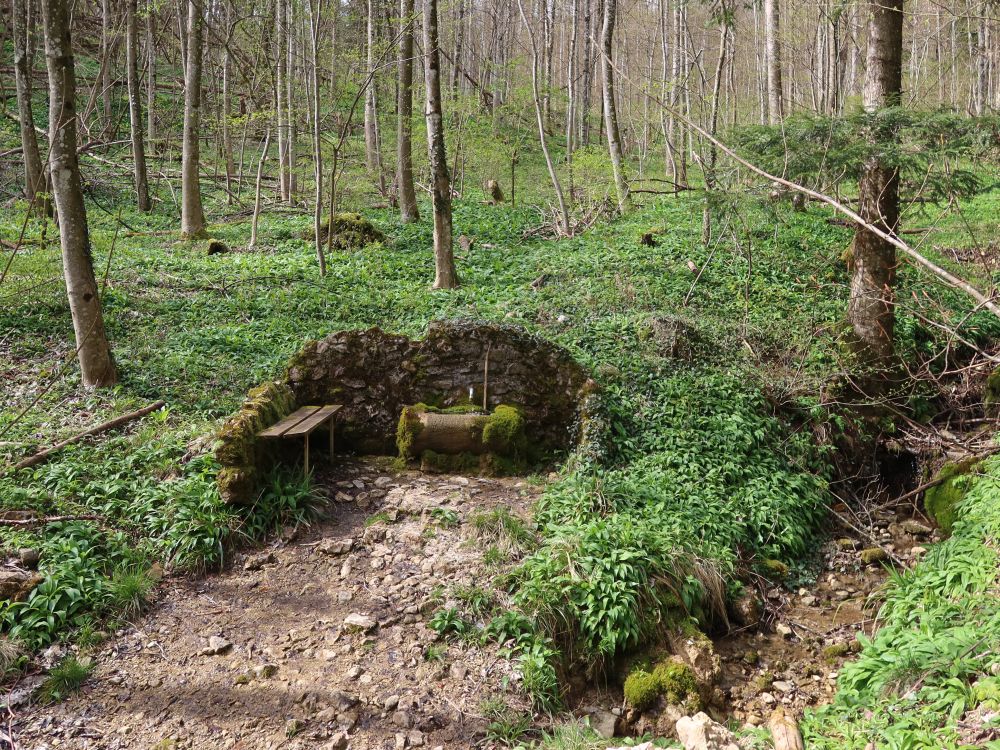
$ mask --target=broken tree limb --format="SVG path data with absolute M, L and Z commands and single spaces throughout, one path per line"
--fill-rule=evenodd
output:
M 53 523 L 69 521 L 86 520 L 101 521 L 101 517 L 91 514 L 78 514 L 76 515 L 42 516 L 24 519 L 16 519 L 0 518 L 0 527 L 13 527 L 18 528 L 33 527 Z
M 143 408 L 121 416 L 86 430 L 22 460 L 13 466 L 14 471 L 34 466 L 46 460 L 49 456 L 67 446 L 75 443 L 87 437 L 97 435 L 128 423 L 144 416 L 165 406 L 165 402 L 161 400 Z

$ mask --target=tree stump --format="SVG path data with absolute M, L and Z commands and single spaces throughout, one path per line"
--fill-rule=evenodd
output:
M 500 203 L 504 202 L 505 198 L 504 194 L 497 180 L 491 179 L 486 182 L 485 191 L 492 203 Z

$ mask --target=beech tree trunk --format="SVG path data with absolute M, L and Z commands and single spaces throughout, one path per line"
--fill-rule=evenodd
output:
M 616 16 L 617 0 L 604 0 L 604 10 L 601 40 L 601 58 L 602 88 L 605 128 L 607 133 L 607 138 L 620 211 L 624 213 L 631 207 L 627 184 L 624 175 L 622 142 L 618 122 L 614 92 L 613 43 Z
M 428 143 L 428 150 L 432 179 L 432 199 L 434 218 L 433 238 L 435 262 L 435 275 L 434 288 L 456 288 L 459 282 L 453 258 L 451 186 L 446 153 L 441 94 L 441 79 L 438 22 L 438 0 L 424 0 L 423 18 L 424 22 L 424 37 L 426 108 L 425 113 Z
M 276 0 L 275 5 L 276 69 L 275 92 L 275 102 L 277 121 L 279 178 L 278 183 L 278 198 L 285 203 L 289 200 L 288 145 L 287 109 L 285 100 L 287 91 L 286 82 L 287 50 L 286 52 L 287 34 L 284 5 L 285 0 Z
M 848 316 L 855 336 L 857 353 L 862 364 L 884 371 L 891 367 L 894 356 L 894 289 L 896 269 L 895 245 L 865 229 L 859 228 L 854 236 L 851 266 L 851 283 Z M 870 0 L 869 36 L 864 101 L 865 109 L 871 116 L 888 107 L 898 106 L 901 100 L 902 62 L 903 0 Z M 897 232 L 899 218 L 898 173 L 880 158 L 878 145 L 893 141 L 897 136 L 893 126 L 874 123 L 867 133 L 872 153 L 865 162 L 859 185 L 859 213 L 864 220 L 890 234 Z
M 782 73 L 782 62 L 780 32 L 780 0 L 764 0 L 765 47 L 766 51 L 767 110 L 768 124 L 775 125 L 783 119 L 784 111 Z
M 138 65 L 138 41 L 137 0 L 126 0 L 127 25 L 126 56 L 127 78 L 135 186 L 138 210 L 148 212 L 151 208 L 148 187 L 147 171 L 143 133 L 143 124 Z
M 148 4 L 146 10 L 147 14 L 145 31 L 146 35 L 147 81 L 147 107 L 146 112 L 147 124 L 146 133 L 147 143 L 151 152 L 155 154 L 158 150 L 156 141 L 157 133 L 155 118 L 156 72 L 155 27 L 156 12 L 153 6 Z
M 117 383 L 117 374 L 105 331 L 98 289 L 93 267 L 89 234 L 77 154 L 77 139 L 76 82 L 70 28 L 70 10 L 68 0 L 42 0 L 47 70 L 49 86 L 50 139 L 49 164 L 53 192 L 58 214 L 64 277 L 73 323 L 82 382 L 87 387 L 103 387 Z
M 181 229 L 183 236 L 190 239 L 201 237 L 205 235 L 205 223 L 200 186 L 200 134 L 202 61 L 203 55 L 202 33 L 203 27 L 203 11 L 200 0 L 189 0 L 187 18 L 187 56 L 184 91 L 184 113 L 182 159 L 182 206 Z
M 366 32 L 367 44 L 367 72 L 369 80 L 365 95 L 365 133 L 366 161 L 369 172 L 376 181 L 381 193 L 385 194 L 385 181 L 382 166 L 378 131 L 376 79 L 374 74 L 375 60 L 375 5 L 374 0 L 367 0 Z
M 397 159 L 397 179 L 402 222 L 408 223 L 419 220 L 419 212 L 415 191 L 412 160 L 413 63 L 414 40 L 413 34 L 414 14 L 414 0 L 400 0 L 400 40 L 398 80 Z
M 12 0 L 12 12 L 11 16 L 14 54 L 14 74 L 22 148 L 24 160 L 24 196 L 30 202 L 34 204 L 36 193 L 44 191 L 44 173 L 35 130 L 31 100 L 32 92 L 31 69 L 31 35 L 32 26 L 30 12 L 31 0 Z

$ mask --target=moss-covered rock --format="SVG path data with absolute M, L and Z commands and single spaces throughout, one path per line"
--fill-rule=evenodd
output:
M 987 377 L 984 388 L 984 403 L 987 405 L 993 405 L 1000 404 L 1000 366 Z
M 789 576 L 789 566 L 777 559 L 765 559 L 761 564 L 762 572 L 769 577 L 776 580 L 784 580 Z
M 383 243 L 387 241 L 385 235 L 370 222 L 358 213 L 338 213 L 331 219 L 324 219 L 321 230 L 321 241 L 326 243 L 332 234 L 331 248 L 343 251 L 361 249 L 369 245 L 377 243 Z M 311 229 L 305 238 L 310 240 L 314 239 Z
M 859 553 L 859 558 L 864 565 L 873 565 L 887 561 L 889 556 L 885 549 L 878 547 L 871 548 L 865 549 Z
M 962 461 L 947 463 L 938 472 L 933 480 L 939 483 L 925 490 L 924 505 L 928 515 L 944 533 L 950 534 L 955 520 L 956 507 L 971 487 L 973 479 L 972 475 L 979 463 L 978 459 L 970 458 Z
M 654 675 L 642 669 L 636 669 L 627 676 L 624 685 L 624 696 L 627 704 L 638 711 L 642 711 L 651 706 L 661 694 L 659 683 Z
M 658 685 L 661 693 L 669 703 L 683 706 L 690 713 L 695 713 L 702 708 L 698 683 L 694 673 L 689 666 L 676 659 L 669 659 L 656 665 L 652 674 Z
M 250 390 L 240 410 L 223 424 L 216 436 L 215 453 L 220 469 L 217 478 L 217 484 L 221 497 L 228 503 L 240 504 L 252 501 L 256 488 L 257 479 L 271 457 L 270 449 L 257 438 L 257 433 L 275 423 L 293 411 L 295 407 L 295 398 L 288 385 L 280 382 L 269 382 Z

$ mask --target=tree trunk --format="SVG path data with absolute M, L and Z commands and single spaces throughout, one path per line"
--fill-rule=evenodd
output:
M 616 16 L 617 0 L 604 0 L 604 10 L 601 40 L 601 63 L 604 118 L 610 155 L 618 199 L 619 210 L 624 213 L 630 208 L 630 199 L 623 169 L 623 148 L 618 123 L 614 92 L 613 43 Z
M 222 51 L 223 58 L 222 63 L 222 143 L 227 195 L 227 202 L 231 204 L 234 200 L 234 184 L 235 168 L 231 133 L 232 103 L 231 81 L 232 77 L 232 63 L 229 45 L 232 41 L 230 37 L 232 8 L 231 3 L 227 2 L 225 6 L 226 34 L 225 46 Z
M 111 71 L 113 48 L 111 36 L 113 25 L 111 9 L 111 0 L 101 0 L 101 20 L 102 24 L 100 46 L 100 68 L 97 83 L 99 87 L 102 106 L 102 130 L 105 138 L 111 141 L 114 137 L 115 125 L 113 111 L 112 84 Z
M 181 229 L 183 237 L 190 239 L 205 236 L 205 223 L 200 186 L 200 141 L 201 89 L 203 46 L 202 42 L 203 12 L 200 0 L 188 0 L 187 41 L 188 56 L 185 68 L 183 141 L 182 150 L 182 206 Z
M 764 0 L 765 49 L 766 47 L 768 123 L 772 125 L 778 124 L 783 118 L 784 114 L 781 43 L 780 34 L 780 0 Z
M 433 237 L 435 261 L 435 275 L 434 288 L 455 288 L 459 283 L 453 258 L 451 188 L 446 152 L 441 97 L 441 82 L 438 25 L 438 0 L 424 0 L 424 39 L 426 106 L 425 110 L 429 158 L 432 176 L 432 198 L 434 217 Z
M 286 203 L 289 199 L 289 178 L 287 166 L 288 138 L 286 96 L 286 77 L 287 55 L 286 48 L 287 32 L 284 6 L 286 0 L 275 0 L 276 67 L 275 94 L 275 102 L 277 121 L 279 178 L 278 185 L 278 199 Z
M 543 107 L 539 92 L 538 75 L 539 52 L 537 48 L 535 37 L 523 7 L 522 0 L 518 0 L 518 7 L 529 38 L 531 53 L 531 76 L 533 100 L 541 147 L 546 163 L 549 174 L 559 205 L 559 213 L 560 230 L 563 235 L 569 236 L 570 232 L 569 215 L 563 191 L 547 147 L 543 115 Z
M 851 267 L 851 283 L 848 316 L 854 332 L 857 352 L 862 364 L 884 371 L 891 367 L 894 356 L 894 288 L 896 268 L 896 249 L 890 242 L 861 227 L 854 237 Z M 898 106 L 901 100 L 903 0 L 871 0 L 866 78 L 864 89 L 864 107 L 870 116 L 887 107 Z M 872 153 L 865 162 L 859 185 L 859 213 L 864 220 L 890 234 L 896 232 L 899 218 L 898 173 L 880 159 L 881 145 L 892 141 L 898 136 L 892 125 L 876 124 L 869 126 L 868 136 Z
M 90 241 L 77 154 L 75 70 L 71 39 L 69 3 L 64 0 L 42 0 L 49 94 L 50 130 L 49 168 L 58 215 L 64 275 L 75 335 L 82 382 L 86 387 L 103 387 L 117 383 L 117 373 L 106 336 L 98 288 L 93 269 Z
M 34 0 L 12 0 L 12 28 L 14 55 L 14 72 L 24 167 L 24 196 L 30 203 L 34 204 L 36 193 L 44 192 L 44 173 L 35 130 L 31 98 L 32 94 L 30 41 L 32 24 L 29 15 L 29 8 Z
M 137 205 L 140 211 L 148 212 L 151 208 L 149 195 L 143 131 L 143 125 L 138 66 L 138 37 L 137 0 L 126 0 L 127 24 L 126 57 L 128 94 L 135 182 Z
M 720 31 L 719 54 L 713 85 L 708 128 L 709 134 L 714 137 L 717 132 L 722 83 L 727 62 L 727 55 L 729 44 L 729 22 L 724 5 Z M 702 244 L 706 246 L 710 243 L 712 231 L 711 208 L 712 192 L 715 187 L 715 170 L 717 159 L 717 148 L 713 142 L 709 146 L 708 155 L 704 165 L 704 177 L 706 194 L 703 210 Z
M 147 117 L 146 138 L 150 151 L 155 154 L 158 150 L 156 142 L 157 132 L 155 118 L 156 70 L 155 31 L 155 20 L 156 16 L 155 9 L 152 4 L 148 4 L 146 9 L 147 13 L 145 30 L 146 36 L 147 80 L 147 89 L 146 94 L 147 100 L 146 119 Z
M 399 61 L 397 141 L 398 156 L 397 163 L 397 178 L 402 222 L 407 223 L 419 220 L 419 212 L 415 191 L 412 160 L 413 61 L 414 39 L 413 35 L 414 13 L 414 0 L 400 0 L 400 42 Z
M 365 93 L 365 107 L 364 116 L 366 160 L 367 167 L 371 175 L 375 179 L 381 193 L 385 194 L 385 183 L 381 160 L 377 113 L 376 79 L 374 70 L 376 58 L 375 53 L 375 0 L 367 0 L 366 29 L 367 66 L 368 84 Z
M 326 276 L 326 262 L 321 233 L 323 189 L 323 173 L 320 107 L 319 51 L 321 28 L 323 0 L 311 0 L 308 4 L 311 39 L 311 48 L 313 68 L 312 83 L 313 151 L 315 191 L 314 214 L 314 238 L 320 275 Z

